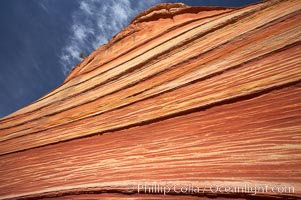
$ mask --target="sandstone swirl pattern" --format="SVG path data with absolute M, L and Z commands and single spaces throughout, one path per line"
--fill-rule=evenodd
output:
M 293 185 L 295 189 L 294 193 L 259 193 L 255 197 L 248 194 L 211 194 L 207 187 L 203 194 L 185 196 L 185 199 L 207 198 L 211 197 L 252 198 L 266 197 L 285 198 L 289 197 L 301 198 L 301 28 L 301 2 L 297 0 L 271 0 L 241 8 L 201 7 L 191 7 L 181 4 L 160 4 L 145 11 L 135 18 L 129 26 L 118 34 L 107 44 L 100 47 L 74 68 L 61 86 L 50 92 L 35 102 L 0 120 L 0 199 L 35 198 L 75 199 L 79 198 L 94 199 L 157 199 L 163 196 L 150 194 L 139 194 L 127 195 L 127 185 L 146 181 L 151 182 L 159 181 L 163 182 L 192 183 L 198 185 L 248 183 Z M 183 199 L 183 195 L 164 197 L 169 199 Z

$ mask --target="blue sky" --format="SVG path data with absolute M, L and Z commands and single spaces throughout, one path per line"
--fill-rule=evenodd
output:
M 81 61 L 78 55 L 83 51 L 87 55 L 101 45 L 108 42 L 111 37 L 127 26 L 131 19 L 140 12 L 157 3 L 170 2 L 182 2 L 188 5 L 197 6 L 227 6 L 236 7 L 258 2 L 258 0 L 185 0 L 93 0 L 2 0 L 0 10 L 0 117 L 7 115 L 29 104 L 61 84 L 72 67 Z

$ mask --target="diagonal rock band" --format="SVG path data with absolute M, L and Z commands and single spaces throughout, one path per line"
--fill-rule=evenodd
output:
M 119 33 L 107 44 L 103 45 L 86 57 L 70 73 L 63 84 L 31 104 L 0 120 L 0 199 L 198 199 L 301 199 L 301 54 L 301 2 L 297 0 L 271 0 L 239 8 L 207 7 L 192 7 L 181 4 L 160 4 L 145 11 L 132 20 L 131 24 Z

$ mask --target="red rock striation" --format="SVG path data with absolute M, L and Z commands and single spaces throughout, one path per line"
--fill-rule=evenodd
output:
M 145 11 L 132 20 L 131 24 L 117 35 L 107 44 L 100 47 L 72 70 L 62 85 L 33 103 L 0 120 L 0 199 L 161 199 L 204 199 L 213 198 L 262 199 L 267 198 L 276 199 L 301 198 L 301 27 L 301 2 L 297 0 L 270 0 L 240 8 L 202 7 L 190 7 L 183 4 L 160 4 Z M 226 186 L 235 187 L 244 186 L 253 187 L 266 186 L 265 189 L 250 191 L 228 191 Z M 165 193 L 141 189 L 144 183 L 149 186 L 167 186 L 172 189 Z M 180 187 L 191 185 L 201 190 L 190 192 L 179 192 Z M 216 191 L 216 184 L 222 187 L 221 191 Z

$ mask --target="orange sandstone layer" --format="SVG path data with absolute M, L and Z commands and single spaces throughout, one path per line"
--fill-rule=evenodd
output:
M 190 7 L 183 4 L 163 4 L 153 7 L 137 16 L 127 28 L 119 33 L 107 44 L 100 47 L 71 71 L 64 84 L 33 103 L 0 120 L 0 199 L 37 198 L 74 199 L 113 199 L 119 197 L 124 199 L 189 198 L 254 198 L 301 198 L 301 52 L 301 2 L 297 0 L 271 0 L 241 8 L 201 7 Z M 202 192 L 189 194 L 170 192 L 166 195 L 139 192 L 137 187 L 128 192 L 129 184 L 134 186 L 144 183 L 193 184 L 203 188 Z M 247 193 L 213 193 L 209 186 L 218 184 L 223 185 L 261 184 L 270 186 L 281 185 L 294 187 L 294 192 L 284 192 L 260 191 L 255 194 Z

